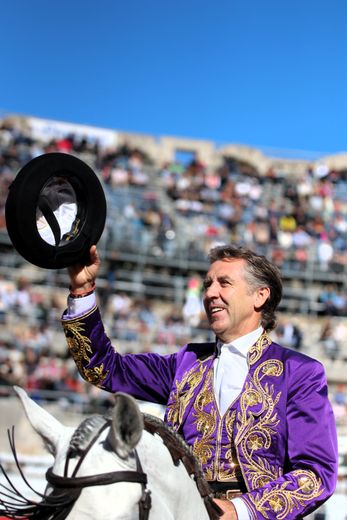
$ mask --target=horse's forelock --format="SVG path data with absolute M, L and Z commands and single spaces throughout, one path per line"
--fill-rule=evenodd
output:
M 69 447 L 70 451 L 74 453 L 78 453 L 85 450 L 88 446 L 91 440 L 98 434 L 100 430 L 105 424 L 108 420 L 104 416 L 95 414 L 82 421 L 72 435 L 70 440 Z

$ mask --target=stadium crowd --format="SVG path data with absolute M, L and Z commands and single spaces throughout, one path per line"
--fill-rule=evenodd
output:
M 311 263 L 323 272 L 343 272 L 347 263 L 347 172 L 330 171 L 322 166 L 308 169 L 304 178 L 288 178 L 271 169 L 263 177 L 252 167 L 235 159 L 226 157 L 220 167 L 212 169 L 195 158 L 187 165 L 176 162 L 158 166 L 146 152 L 124 144 L 114 149 L 70 135 L 44 142 L 34 139 L 29 131 L 4 120 L 0 128 L 0 228 L 5 229 L 4 210 L 8 188 L 20 168 L 35 156 L 52 151 L 76 154 L 90 164 L 103 181 L 110 208 L 106 230 L 108 247 L 116 249 L 125 245 L 129 251 L 149 251 L 156 256 L 174 258 L 183 252 L 190 260 L 203 260 L 210 247 L 220 242 L 232 242 L 245 245 L 265 254 L 283 268 L 301 270 Z M 74 364 L 65 351 L 65 343 L 60 330 L 59 316 L 65 305 L 66 292 L 47 287 L 43 289 L 12 272 L 12 279 L 0 278 L 0 388 L 16 383 L 36 391 L 66 392 L 80 396 L 89 391 L 79 377 Z M 193 278 L 187 282 L 185 304 L 181 309 L 176 303 L 160 301 L 111 290 L 118 272 L 110 268 L 108 275 L 111 289 L 100 292 L 99 296 L 104 309 L 109 333 L 123 351 L 155 349 L 160 352 L 170 352 L 182 345 L 189 338 L 208 338 L 209 333 L 200 304 L 201 279 Z M 322 318 L 317 333 L 318 355 L 332 359 L 344 357 L 341 321 L 347 313 L 347 299 L 336 284 L 324 284 L 318 296 Z M 309 328 L 290 317 L 281 320 L 275 332 L 284 345 L 304 350 Z M 338 421 L 347 427 L 346 388 L 339 387 L 333 395 Z
M 259 175 L 255 168 L 230 157 L 225 157 L 222 165 L 213 169 L 195 159 L 185 165 L 176 162 L 159 166 L 143 151 L 123 144 L 114 149 L 101 147 L 97 142 L 91 144 L 85 139 L 77 139 L 72 135 L 42 143 L 34 139 L 26 132 L 4 121 L 0 129 L 0 184 L 1 188 L 0 211 L 2 215 L 8 187 L 19 169 L 34 156 L 53 151 L 82 155 L 87 154 L 89 163 L 99 174 L 121 220 L 117 225 L 117 232 L 123 236 L 134 231 L 136 247 L 154 247 L 158 253 L 174 256 L 178 249 L 184 248 L 189 258 L 204 258 L 212 243 L 232 241 L 249 246 L 267 254 L 280 266 L 295 264 L 300 268 L 313 261 L 322 271 L 332 269 L 340 272 L 347 264 L 347 171 L 330 171 L 322 165 L 313 168 L 309 167 L 302 178 L 286 177 L 270 169 L 265 176 Z M 155 170 L 154 177 L 148 173 L 148 166 Z M 163 198 L 165 192 L 169 200 Z
M 346 216 L 347 186 L 344 172 L 340 172 L 308 168 L 304 178 L 284 178 L 272 171 L 263 177 L 236 161 L 228 159 L 218 170 L 209 173 L 204 165 L 194 160 L 182 171 L 178 171 L 176 165 L 168 165 L 161 173 L 164 185 L 170 197 L 174 202 L 176 211 L 185 217 L 189 217 L 190 226 L 201 233 L 202 243 L 204 238 L 225 241 L 232 237 L 234 241 L 264 252 L 272 257 L 280 267 L 287 263 L 296 263 L 303 266 L 309 261 L 318 263 L 320 270 L 339 269 L 338 265 L 346 265 L 347 257 L 347 221 Z M 210 245 L 208 239 L 206 246 Z

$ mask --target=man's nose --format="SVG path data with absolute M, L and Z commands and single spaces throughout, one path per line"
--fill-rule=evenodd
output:
M 217 297 L 219 293 L 218 286 L 218 284 L 213 282 L 205 289 L 205 297 L 210 298 Z

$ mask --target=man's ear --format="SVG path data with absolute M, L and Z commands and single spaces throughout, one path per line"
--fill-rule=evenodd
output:
M 254 304 L 257 309 L 261 308 L 265 303 L 270 296 L 270 288 L 268 287 L 260 287 L 262 288 L 258 288 L 255 292 L 255 297 Z

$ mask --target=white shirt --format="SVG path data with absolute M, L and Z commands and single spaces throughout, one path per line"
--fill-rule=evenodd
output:
M 248 371 L 247 356 L 249 348 L 258 340 L 264 329 L 260 327 L 255 330 L 239 338 L 228 344 L 224 344 L 219 341 L 217 343 L 217 347 L 219 354 L 214 363 L 214 380 L 215 396 L 222 416 L 225 413 L 233 401 L 237 398 L 241 391 Z
M 219 354 L 214 363 L 214 383 L 215 395 L 221 415 L 224 415 L 227 410 L 239 395 L 243 387 L 248 370 L 247 357 L 248 350 L 258 339 L 263 332 L 263 328 L 260 327 L 255 330 L 239 338 L 228 344 L 224 344 L 218 341 L 217 346 Z M 242 498 L 236 498 L 231 500 L 236 510 L 238 516 L 238 520 L 250 520 L 251 518 L 248 508 Z
M 222 416 L 232 403 L 239 395 L 243 387 L 246 376 L 248 372 L 247 355 L 249 348 L 258 340 L 264 329 L 260 327 L 255 330 L 235 340 L 230 344 L 217 343 L 217 348 L 220 353 L 214 362 L 214 384 L 216 400 L 218 404 Z M 90 295 L 82 298 L 68 298 L 68 313 L 64 318 L 72 318 L 81 315 L 91 309 L 96 303 L 95 292 Z M 238 520 L 251 520 L 247 506 L 241 498 L 234 498 L 232 502 L 236 510 L 238 516 Z
M 96 300 L 95 291 L 93 293 L 87 296 L 80 298 L 74 298 L 69 296 L 67 301 L 68 305 L 67 314 L 63 316 L 63 319 L 71 319 L 76 317 L 81 316 L 93 308 L 96 304 Z

